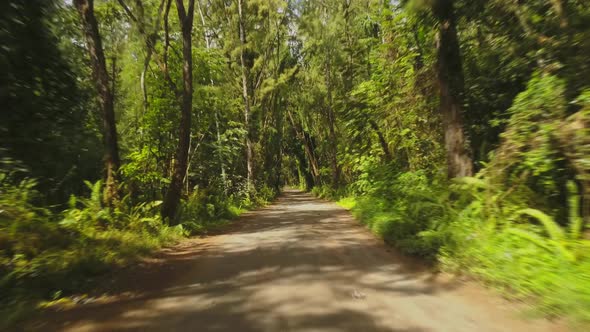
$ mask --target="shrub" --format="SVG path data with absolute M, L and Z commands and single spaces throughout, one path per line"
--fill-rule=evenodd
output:
M 122 205 L 114 209 L 101 206 L 102 186 L 100 182 L 87 184 L 91 193 L 89 197 L 71 197 L 68 209 L 62 212 L 52 212 L 48 209 L 36 207 L 32 202 L 38 194 L 35 190 L 36 181 L 28 179 L 17 181 L 12 174 L 0 172 L 0 291 L 3 295 L 0 302 L 9 309 L 21 306 L 26 302 L 43 299 L 51 299 L 54 294 L 78 291 L 87 284 L 88 278 L 107 270 L 111 266 L 124 264 L 162 246 L 173 242 L 183 236 L 183 229 L 179 227 L 169 227 L 163 224 L 158 212 L 159 202 L 144 203 L 134 206 Z

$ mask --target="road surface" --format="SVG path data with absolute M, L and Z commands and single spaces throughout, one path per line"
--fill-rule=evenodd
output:
M 557 327 L 545 320 L 524 320 L 514 306 L 478 286 L 433 273 L 427 268 L 399 256 L 355 221 L 349 213 L 336 204 L 320 200 L 302 192 L 287 190 L 273 205 L 245 214 L 224 234 L 188 240 L 177 246 L 163 251 L 158 258 L 116 273 L 112 282 L 111 296 L 61 312 L 49 314 L 26 329 L 45 331 L 223 331 L 241 332 L 254 331 L 403 331 L 407 332 L 422 331 L 556 331 Z

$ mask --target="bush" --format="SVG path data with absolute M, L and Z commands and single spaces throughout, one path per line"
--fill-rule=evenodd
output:
M 397 248 L 404 253 L 418 255 L 428 259 L 434 259 L 442 243 L 440 239 L 425 232 L 436 229 L 445 215 L 445 207 L 440 200 L 444 196 L 439 184 L 428 179 L 423 172 L 415 173 L 402 173 L 393 178 L 389 176 L 382 180 L 375 180 L 369 194 L 363 195 L 354 199 L 348 198 L 341 200 L 344 205 L 348 205 L 356 217 L 377 235 L 381 237 L 388 243 Z
M 184 228 L 191 234 L 204 234 L 209 230 L 220 226 L 226 223 L 226 221 L 237 217 L 242 211 L 238 206 L 234 197 L 226 197 L 221 194 L 209 194 L 208 190 L 195 188 L 187 200 L 182 202 L 181 208 L 179 214 Z
M 321 198 L 333 200 L 337 200 L 347 195 L 347 190 L 348 189 L 344 188 L 335 189 L 328 185 L 320 185 L 322 186 L 317 186 L 312 188 L 311 193 L 315 196 Z
M 245 210 L 268 204 L 272 200 L 276 197 L 277 193 L 270 186 L 263 186 L 249 195 L 237 193 L 228 196 L 220 191 L 195 188 L 186 201 L 183 201 L 180 210 L 179 217 L 185 230 L 190 234 L 204 234 L 211 230 L 226 224 L 228 221 L 237 217 Z
M 387 188 L 373 188 L 370 195 L 344 198 L 340 201 L 341 205 L 351 209 L 353 214 L 374 233 L 402 252 L 438 261 L 441 268 L 456 273 L 465 273 L 480 279 L 506 292 L 511 297 L 536 303 L 539 310 L 546 315 L 568 315 L 590 321 L 590 278 L 588 274 L 590 266 L 590 241 L 583 239 L 582 219 L 578 212 L 580 201 L 576 186 L 571 182 L 568 186 L 569 190 L 568 208 L 570 212 L 568 220 L 558 222 L 547 212 L 531 208 L 527 204 L 535 195 L 524 183 L 506 190 L 499 186 L 490 184 L 485 178 L 465 178 L 456 180 L 450 185 L 428 179 L 422 172 L 399 173 L 392 181 L 379 182 Z M 383 198 L 384 193 L 391 195 Z
M 551 216 L 540 210 L 523 207 L 517 203 L 523 198 L 514 199 L 514 192 L 501 191 L 484 183 L 484 187 L 464 189 L 470 191 L 474 198 L 471 204 L 479 207 L 466 213 L 465 208 L 449 226 L 449 231 L 453 236 L 453 242 L 446 243 L 440 252 L 439 257 L 442 267 L 455 272 L 466 272 L 502 289 L 510 296 L 525 300 L 533 300 L 545 315 L 571 315 L 586 320 L 590 320 L 590 280 L 587 276 L 587 270 L 590 265 L 590 242 L 581 237 L 583 226 L 578 211 L 579 199 L 574 186 L 570 183 L 569 205 L 570 215 L 569 220 L 560 223 L 569 225 L 565 229 Z
M 89 197 L 71 197 L 69 204 L 69 208 L 62 212 L 52 212 L 48 209 L 36 207 L 32 201 L 39 195 L 35 190 L 35 181 L 28 179 L 17 181 L 12 174 L 0 171 L 0 292 L 4 295 L 0 301 L 3 307 L 9 308 L 5 314 L 24 303 L 37 300 L 50 299 L 56 294 L 74 292 L 87 285 L 87 279 L 100 273 L 115 265 L 122 265 L 164 245 L 172 243 L 182 237 L 184 233 L 182 227 L 169 227 L 163 224 L 158 212 L 159 202 L 144 203 L 134 206 L 128 206 L 123 202 L 120 207 L 113 209 L 101 206 L 102 187 L 100 182 L 93 184 L 87 183 L 91 193 Z
M 340 202 L 376 234 L 404 253 L 416 255 L 438 261 L 441 268 L 458 273 L 469 274 L 505 291 L 510 296 L 536 303 L 541 312 L 547 315 L 570 315 L 590 322 L 590 241 L 584 237 L 586 230 L 584 222 L 587 212 L 581 201 L 588 184 L 589 118 L 590 93 L 586 90 L 573 102 L 582 108 L 568 107 L 565 96 L 565 82 L 553 75 L 539 72 L 534 75 L 523 92 L 517 96 L 508 112 L 511 118 L 506 121 L 507 128 L 502 135 L 503 141 L 487 165 L 474 177 L 456 179 L 450 183 L 427 171 L 399 172 L 399 166 L 383 164 L 374 158 L 360 157 L 354 169 L 356 180 L 347 187 L 350 196 Z M 316 195 L 331 198 L 337 197 L 330 188 L 313 188 Z

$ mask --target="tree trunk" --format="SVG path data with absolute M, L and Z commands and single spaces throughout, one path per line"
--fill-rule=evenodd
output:
M 384 155 L 384 161 L 389 162 L 392 158 L 391 154 L 389 150 L 388 144 L 382 132 L 375 121 L 370 119 L 368 121 L 372 129 L 377 133 L 380 145 L 383 151 Z
M 299 173 L 304 176 L 305 184 L 305 189 L 309 191 L 313 188 L 314 184 L 314 177 L 310 171 L 310 168 L 304 154 L 300 149 L 295 148 L 294 151 L 295 157 L 296 157 L 298 161 Z
M 311 135 L 307 132 L 303 131 L 304 148 L 309 160 L 314 181 L 314 185 L 320 185 L 321 183 L 320 169 L 317 157 L 315 151 L 314 144 Z
M 287 113 L 290 122 L 295 132 L 297 137 L 303 144 L 304 150 L 309 162 L 309 170 L 311 174 L 313 179 L 314 185 L 321 185 L 320 171 L 319 164 L 316 156 L 312 138 L 302 127 L 299 123 L 296 123 L 292 113 L 288 110 Z
M 590 167 L 586 161 L 585 157 L 590 153 L 590 139 L 588 135 L 588 128 L 590 128 L 590 110 L 581 110 L 571 115 L 563 121 L 557 131 L 555 136 L 559 142 L 559 146 L 570 168 L 575 172 L 579 190 L 581 207 L 579 212 L 582 219 L 582 225 L 581 230 L 584 231 L 587 225 L 590 225 Z
M 462 111 L 462 96 L 464 88 L 463 72 L 458 38 L 455 24 L 453 0 L 437 0 L 434 7 L 434 11 L 439 21 L 439 28 L 437 42 L 438 59 L 437 64 L 438 80 L 440 91 L 440 110 L 443 124 L 445 144 L 447 155 L 448 177 L 451 178 L 472 175 L 473 166 L 466 143 L 463 127 Z
M 275 177 L 274 182 L 274 186 L 277 192 L 280 192 L 281 186 L 282 165 L 283 155 L 282 143 L 283 139 L 283 111 L 278 102 L 275 106 L 275 117 L 277 132 L 275 138 L 275 154 L 274 158 L 276 162 L 274 166 Z
M 244 108 L 244 122 L 246 129 L 246 151 L 247 173 L 247 190 L 250 194 L 254 171 L 253 160 L 253 145 L 251 139 L 250 117 L 251 113 L 250 106 L 249 89 L 249 83 L 250 69 L 251 65 L 249 59 L 246 58 L 245 49 L 247 41 L 246 36 L 245 26 L 244 7 L 243 0 L 238 0 L 239 27 L 240 45 L 240 59 L 242 75 L 242 89 Z
M 93 0 L 74 0 L 74 5 L 79 13 L 89 53 L 92 70 L 93 81 L 98 94 L 102 113 L 105 175 L 105 185 L 104 200 L 106 204 L 110 206 L 119 199 L 118 188 L 118 172 L 120 164 L 116 125 L 114 110 L 114 101 L 113 92 L 110 88 L 107 68 L 97 21 L 94 15 Z
M 182 191 L 183 180 L 186 174 L 188 157 L 190 145 L 191 121 L 193 91 L 192 82 L 192 31 L 194 8 L 194 0 L 189 0 L 188 12 L 186 11 L 182 0 L 176 0 L 176 5 L 182 32 L 183 58 L 183 86 L 182 95 L 181 116 L 179 132 L 179 142 L 176 153 L 171 182 L 167 191 L 162 208 L 162 217 L 174 223 L 176 213 Z
M 332 168 L 332 185 L 335 189 L 339 186 L 340 178 L 340 168 L 338 164 L 337 157 L 338 144 L 337 139 L 335 128 L 335 115 L 333 107 L 332 88 L 330 70 L 329 64 L 327 64 L 325 71 L 328 103 L 327 107 L 327 111 L 329 131 L 330 144 L 332 149 L 331 150 L 330 160 Z
M 226 172 L 224 159 L 221 151 L 222 143 L 220 128 L 219 123 L 219 113 L 217 109 L 215 112 L 215 118 L 216 136 L 218 147 L 218 151 L 217 151 L 219 162 L 221 174 L 221 178 L 223 183 L 224 194 L 227 194 L 228 188 L 228 184 Z
M 555 12 L 559 18 L 560 22 L 560 26 L 563 30 L 569 26 L 568 18 L 568 14 L 566 10 L 567 6 L 567 0 L 551 0 L 552 5 Z

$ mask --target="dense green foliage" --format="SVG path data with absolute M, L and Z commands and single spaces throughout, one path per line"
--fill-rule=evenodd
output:
M 69 207 L 62 212 L 55 213 L 45 208 L 35 206 L 34 201 L 40 196 L 34 180 L 26 179 L 15 183 L 10 173 L 0 172 L 0 231 L 0 290 L 2 290 L 4 309 L 0 312 L 6 324 L 23 313 L 15 308 L 32 300 L 58 298 L 63 291 L 65 294 L 78 291 L 88 285 L 86 278 L 108 270 L 112 266 L 125 264 L 134 259 L 164 245 L 172 243 L 184 236 L 183 228 L 179 226 L 174 228 L 165 226 L 154 210 L 160 202 L 141 203 L 135 206 L 124 204 L 113 210 L 102 206 L 101 181 L 94 184 L 87 182 L 90 197 L 71 197 L 68 203 Z
M 25 298 L 50 299 L 77 289 L 87 277 L 129 261 L 189 234 L 203 233 L 245 210 L 271 201 L 285 184 L 295 185 L 325 197 L 338 199 L 374 232 L 402 251 L 440 263 L 441 268 L 471 275 L 539 304 L 544 313 L 590 319 L 590 264 L 588 232 L 590 201 L 590 8 L 584 0 L 521 1 L 411 0 L 400 1 L 358 0 L 293 1 L 289 0 L 94 0 L 55 1 L 7 0 L 0 7 L 0 291 L 9 293 L 0 303 L 21 303 Z M 171 194 L 179 183 L 180 197 Z
M 436 20 L 429 9 L 432 2 L 409 1 L 399 7 L 387 8 L 354 6 L 355 15 L 348 22 L 355 37 L 364 41 L 354 49 L 368 52 L 363 55 L 356 53 L 348 65 L 359 70 L 349 91 L 338 91 L 340 140 L 338 154 L 346 185 L 335 185 L 327 175 L 313 191 L 319 196 L 337 199 L 374 232 L 403 252 L 438 262 L 443 269 L 471 275 L 506 290 L 506 294 L 537 303 L 544 314 L 573 316 L 583 320 L 590 319 L 590 289 L 588 247 L 588 183 L 590 136 L 588 86 L 583 77 L 588 74 L 588 63 L 579 56 L 590 44 L 584 39 L 589 33 L 587 8 L 575 1 L 546 3 L 535 1 L 524 4 L 506 1 L 455 1 L 455 11 L 465 84 L 464 99 L 464 122 L 477 172 L 474 176 L 450 181 L 445 176 L 441 131 L 441 113 L 437 113 L 436 51 L 428 46 L 434 44 Z M 377 24 L 380 40 L 372 39 L 366 24 Z M 349 68 L 345 61 L 334 72 L 345 73 Z M 335 174 L 325 160 L 322 173 Z M 341 9 L 332 14 L 336 19 L 346 19 Z

